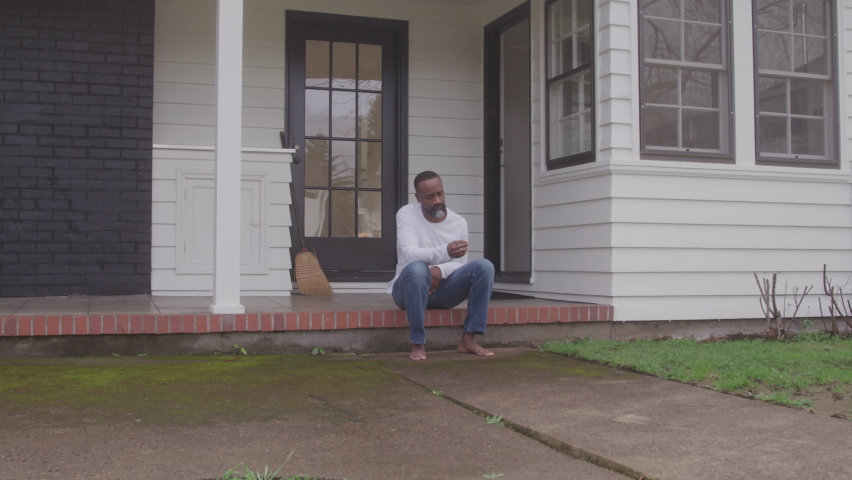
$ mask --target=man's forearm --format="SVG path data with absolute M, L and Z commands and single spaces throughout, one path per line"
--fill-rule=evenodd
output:
M 458 258 L 451 261 L 436 265 L 435 266 L 441 270 L 442 274 L 442 278 L 446 279 L 450 275 L 457 269 L 462 266 L 467 262 L 467 256 L 463 256 L 465 257 Z
M 402 246 L 401 251 L 403 258 L 409 263 L 416 261 L 421 261 L 430 266 L 434 266 L 449 261 L 449 256 L 446 251 L 446 246 L 441 246 L 426 248 L 411 246 Z

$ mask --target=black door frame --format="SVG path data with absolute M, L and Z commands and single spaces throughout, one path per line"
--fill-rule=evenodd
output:
M 347 29 L 355 29 L 371 32 L 381 30 L 393 36 L 396 46 L 393 58 L 396 63 L 396 81 L 393 85 L 395 106 L 393 110 L 396 116 L 396 132 L 391 139 L 391 154 L 396 161 L 395 170 L 392 180 L 396 194 L 391 199 L 394 213 L 408 201 L 408 23 L 404 21 L 311 12 L 288 10 L 284 13 L 286 17 L 286 37 L 285 54 L 287 99 L 285 125 L 285 135 L 288 140 L 288 148 L 297 144 L 304 147 L 304 138 L 294 138 L 294 110 L 301 108 L 304 113 L 304 100 L 295 106 L 290 93 L 304 88 L 304 84 L 297 84 L 297 75 L 292 75 L 296 68 L 304 69 L 304 63 L 294 59 L 304 60 L 304 51 L 296 52 L 296 39 L 306 29 L 329 32 L 329 37 L 334 37 L 334 33 L 342 24 Z M 395 265 L 388 270 L 330 270 L 323 265 L 327 279 L 334 281 L 390 281 L 395 273 Z M 295 257 L 302 245 L 294 225 L 291 229 L 291 257 Z M 386 222 L 383 217 L 383 225 L 393 225 L 386 232 L 394 240 L 391 255 L 395 256 L 395 243 L 396 236 L 395 221 Z M 291 170 L 294 179 L 304 174 L 304 161 L 297 164 L 294 160 Z M 290 185 L 295 189 L 297 198 L 304 198 L 304 184 L 295 182 Z M 304 218 L 304 204 L 299 204 L 300 215 Z M 304 157 L 304 151 L 300 150 L 294 157 Z
M 530 2 L 527 1 L 487 25 L 484 30 L 484 231 L 484 256 L 495 265 L 495 280 L 499 282 L 516 283 L 529 283 L 532 272 L 503 272 L 501 262 L 501 235 L 502 222 L 500 206 L 501 190 L 501 73 L 501 35 L 508 30 L 531 18 Z

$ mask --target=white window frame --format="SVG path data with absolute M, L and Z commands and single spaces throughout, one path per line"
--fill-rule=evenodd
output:
M 595 64 L 597 59 L 596 42 L 596 2 L 592 0 L 546 0 L 545 5 L 545 89 L 545 162 L 548 170 L 594 162 L 596 153 L 596 123 Z M 551 145 L 552 111 L 550 90 L 552 86 L 587 75 L 590 90 L 589 95 L 589 104 L 583 110 L 557 119 L 560 124 L 573 118 L 588 115 L 590 119 L 590 132 L 584 132 L 585 124 L 581 122 L 581 135 L 588 134 L 586 147 L 583 151 L 566 156 L 551 158 Z M 553 65 L 556 60 L 557 51 L 553 46 L 569 36 L 576 36 L 587 29 L 589 30 L 590 53 L 588 63 L 583 64 L 557 75 L 552 75 Z M 577 4 L 581 1 L 589 2 L 589 26 L 568 33 L 556 39 L 551 39 L 552 24 L 553 20 L 550 15 L 551 7 L 556 4 L 571 2 L 573 11 L 572 18 L 576 18 Z M 572 41 L 573 58 L 578 58 L 578 41 Z M 584 83 L 580 82 L 580 97 L 585 98 Z
M 719 24 L 690 20 L 686 20 L 683 12 L 684 4 L 681 2 L 681 15 L 679 19 L 663 17 L 645 16 L 642 5 L 642 0 L 638 0 L 638 27 L 639 34 L 638 49 L 639 57 L 640 131 L 641 159 L 694 161 L 705 162 L 734 163 L 734 148 L 733 67 L 734 62 L 731 45 L 733 40 L 732 7 L 731 0 L 720 0 L 722 18 Z M 686 53 L 685 24 L 721 26 L 723 30 L 721 41 L 721 64 L 717 65 L 697 62 L 646 58 L 644 46 L 645 18 L 679 22 L 681 37 L 681 59 Z M 683 146 L 682 117 L 684 109 L 712 111 L 719 112 L 720 123 L 719 127 L 720 149 L 705 149 Z M 683 105 L 682 94 L 682 69 L 707 72 L 717 72 L 721 76 L 718 108 L 711 108 Z M 645 106 L 677 109 L 678 147 L 648 146 L 646 142 L 645 119 Z M 677 82 L 677 105 L 645 103 L 645 67 L 666 67 L 678 69 Z
M 838 25 L 837 4 L 835 0 L 826 0 L 828 4 L 826 11 L 831 17 L 826 23 L 828 30 L 826 36 L 794 32 L 792 24 L 789 31 L 770 30 L 759 28 L 758 21 L 757 0 L 752 0 L 753 20 L 755 135 L 755 144 L 756 164 L 763 165 L 839 168 L 840 164 L 839 147 L 838 142 L 840 137 L 837 99 L 841 98 L 839 94 L 838 63 L 837 55 L 838 49 L 837 33 Z M 760 68 L 759 38 L 761 32 L 779 33 L 791 36 L 794 42 L 797 37 L 826 38 L 826 58 L 828 62 L 826 75 L 765 69 Z M 825 82 L 823 96 L 825 109 L 823 117 L 791 113 L 791 104 L 790 81 L 799 79 L 804 80 L 820 80 Z M 792 150 L 793 135 L 791 122 L 794 118 L 809 119 L 825 119 L 824 155 L 795 154 Z M 786 118 L 787 128 L 787 153 L 761 152 L 761 129 L 760 122 L 762 116 L 782 118 Z M 760 112 L 760 80 L 761 76 L 787 80 L 785 84 L 786 94 L 786 113 L 768 112 Z M 791 55 L 791 63 L 795 52 L 795 46 Z M 792 11 L 794 1 L 790 1 Z

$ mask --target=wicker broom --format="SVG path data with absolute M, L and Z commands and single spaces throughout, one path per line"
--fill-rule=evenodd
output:
M 315 255 L 307 250 L 305 243 L 295 192 L 291 185 L 291 192 L 293 208 L 301 241 L 301 251 L 295 256 L 295 277 L 298 284 L 299 292 L 304 295 L 313 296 L 325 296 L 332 295 L 333 291 Z

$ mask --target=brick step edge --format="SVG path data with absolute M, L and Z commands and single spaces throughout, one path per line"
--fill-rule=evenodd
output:
M 365 328 L 407 328 L 406 312 L 402 310 L 363 310 L 359 311 L 331 311 L 231 314 L 122 314 L 0 316 L 0 336 L 44 336 L 67 335 L 209 333 L 238 332 L 320 331 Z M 487 325 L 512 325 L 611 321 L 613 317 L 613 307 L 604 305 L 574 305 L 558 307 L 489 307 Z M 464 307 L 446 310 L 428 310 L 425 322 L 426 327 L 451 326 L 461 326 L 468 311 Z

